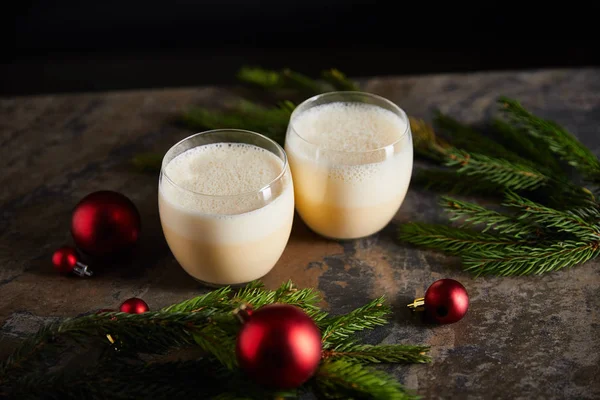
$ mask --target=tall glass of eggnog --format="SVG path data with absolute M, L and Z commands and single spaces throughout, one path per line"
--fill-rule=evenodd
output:
M 402 204 L 408 189 L 413 167 L 413 152 L 411 131 L 408 118 L 404 111 L 388 100 L 376 95 L 360 92 L 330 92 L 310 98 L 299 105 L 291 115 L 286 136 L 285 146 L 294 180 L 296 209 L 303 220 L 313 231 L 326 237 L 337 239 L 353 239 L 367 236 L 379 231 L 391 221 Z
M 272 269 L 280 257 L 288 241 L 292 226 L 294 210 L 293 183 L 285 152 L 277 143 L 260 134 L 244 130 L 222 129 L 195 134 L 174 145 L 164 156 L 159 181 L 159 209 L 161 223 L 166 240 L 175 258 L 187 273 L 197 280 L 209 286 L 242 285 L 262 277 Z

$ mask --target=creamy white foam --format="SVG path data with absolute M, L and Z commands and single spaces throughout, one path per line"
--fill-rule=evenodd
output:
M 369 235 L 380 229 L 391 220 L 405 197 L 412 172 L 413 154 L 412 144 L 407 120 L 388 110 L 372 104 L 336 102 L 317 106 L 295 114 L 289 126 L 285 145 L 294 179 L 297 210 L 306 223 L 312 228 L 323 235 L 336 238 L 355 238 Z
M 238 143 L 217 143 L 195 147 L 184 152 L 172 159 L 166 167 L 164 172 L 176 186 L 166 184 L 162 187 L 171 202 L 187 210 L 216 215 L 229 215 L 251 211 L 262 207 L 265 203 L 264 195 L 258 192 L 279 176 L 283 170 L 284 164 L 282 160 L 274 154 L 266 150 L 256 146 Z M 273 197 L 280 194 L 280 185 L 268 193 Z M 242 195 L 238 198 L 214 198 L 210 196 L 234 196 Z
M 303 112 L 296 116 L 293 121 L 294 129 L 299 136 L 323 149 L 327 149 L 348 152 L 362 152 L 378 149 L 392 144 L 398 140 L 406 130 L 407 123 L 394 113 L 386 109 L 370 104 L 335 102 L 314 107 Z

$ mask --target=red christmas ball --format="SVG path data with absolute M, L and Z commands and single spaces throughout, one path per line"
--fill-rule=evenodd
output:
M 73 271 L 77 264 L 79 259 L 75 249 L 69 246 L 64 246 L 59 248 L 53 253 L 52 260 L 53 265 L 56 270 L 61 273 L 69 273 Z
M 281 304 L 272 304 L 254 310 L 242 327 L 237 337 L 236 348 L 237 359 L 240 367 L 256 382 L 262 385 L 274 388 L 285 389 L 295 388 L 307 381 L 314 373 L 318 367 L 321 357 L 322 346 L 320 330 L 311 318 L 299 308 L 294 306 Z
M 71 233 L 78 248 L 87 253 L 94 256 L 104 256 L 119 253 L 130 248 L 137 242 L 141 228 L 141 219 L 137 209 L 131 200 L 122 194 L 112 191 L 97 191 L 86 196 L 78 203 L 72 215 L 71 228 Z
M 140 314 L 149 311 L 149 307 L 147 303 L 143 300 L 139 298 L 131 298 L 124 301 L 119 307 L 119 311 L 121 312 L 133 314 Z
M 434 282 L 427 290 L 424 299 L 424 305 L 427 316 L 434 321 L 441 324 L 448 324 L 456 322 L 463 318 L 467 312 L 469 305 L 469 299 L 468 294 L 464 286 L 456 280 L 450 279 L 442 279 Z

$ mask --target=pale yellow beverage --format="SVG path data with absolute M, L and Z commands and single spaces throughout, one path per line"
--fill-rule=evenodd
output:
M 303 220 L 312 230 L 324 236 L 337 239 L 351 239 L 364 237 L 377 232 L 387 225 L 398 211 L 406 195 L 411 178 L 413 163 L 413 152 L 410 128 L 406 114 L 392 103 L 378 96 L 355 92 L 333 92 L 311 98 L 300 105 L 291 116 L 285 146 L 294 180 L 296 209 Z
M 182 142 L 174 147 L 173 153 L 165 156 L 159 187 L 159 207 L 161 223 L 166 240 L 174 256 L 187 273 L 199 281 L 212 286 L 241 285 L 264 276 L 271 270 L 280 257 L 289 239 L 293 220 L 294 206 L 293 185 L 284 150 L 269 139 L 254 133 L 245 131 L 226 130 L 209 132 L 192 137 L 191 143 Z

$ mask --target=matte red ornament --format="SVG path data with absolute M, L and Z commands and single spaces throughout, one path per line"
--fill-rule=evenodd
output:
M 94 273 L 89 269 L 88 266 L 79 261 L 79 257 L 75 248 L 68 246 L 64 246 L 59 248 L 53 253 L 52 260 L 53 265 L 56 270 L 61 273 L 73 273 L 81 277 L 90 276 Z
M 236 353 L 239 366 L 251 378 L 260 385 L 281 389 L 291 389 L 299 386 L 308 380 L 315 372 L 321 359 L 322 345 L 320 330 L 311 318 L 302 310 L 296 306 L 280 304 L 271 304 L 262 307 L 250 313 L 245 312 L 246 319 L 238 335 L 236 345 Z
M 449 324 L 454 323 L 460 320 L 466 315 L 469 305 L 469 296 L 464 286 L 456 280 L 450 279 L 442 279 L 434 282 L 427 290 L 424 297 L 416 299 L 407 307 L 419 311 L 424 310 L 427 317 L 434 322 L 441 324 Z
M 138 211 L 133 202 L 122 194 L 112 191 L 97 191 L 86 196 L 77 204 L 72 215 L 71 232 L 77 247 L 85 253 L 95 256 L 103 256 L 112 255 L 131 248 L 137 242 L 141 229 L 141 219 Z
M 120 305 L 119 310 L 121 312 L 133 314 L 140 314 L 149 311 L 149 307 L 147 303 L 143 300 L 139 298 L 134 297 L 126 300 Z

